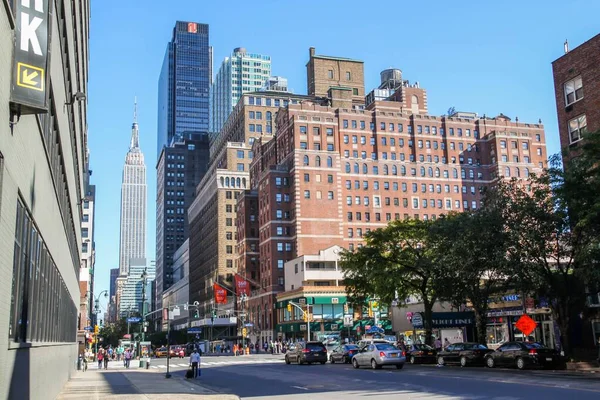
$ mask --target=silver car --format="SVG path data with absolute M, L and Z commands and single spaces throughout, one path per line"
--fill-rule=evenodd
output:
M 369 366 L 373 369 L 379 369 L 386 365 L 395 365 L 397 369 L 402 369 L 406 361 L 406 357 L 404 352 L 393 345 L 388 343 L 373 343 L 362 347 L 356 355 L 352 359 L 353 368 L 358 368 L 362 366 Z

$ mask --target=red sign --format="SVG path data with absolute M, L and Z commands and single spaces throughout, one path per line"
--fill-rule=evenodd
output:
M 535 302 L 533 298 L 529 297 L 525 299 L 525 308 L 528 309 L 533 309 L 535 305 Z
M 216 282 L 213 286 L 215 301 L 218 304 L 226 304 L 227 302 L 227 293 L 225 289 L 218 284 Z
M 124 336 L 123 334 L 123 339 L 131 339 L 131 334 L 125 334 Z
M 188 22 L 188 33 L 197 33 L 197 23 L 190 22 L 189 24 Z
M 537 323 L 530 317 L 526 315 L 522 315 L 517 321 L 515 325 L 515 327 L 528 336 L 529 335 L 536 329 Z
M 250 296 L 250 286 L 249 282 L 242 277 L 237 274 L 233 277 L 235 278 L 236 290 L 238 296 L 245 294 L 245 295 Z
M 370 330 L 371 329 L 371 325 L 366 325 L 365 328 L 366 330 Z

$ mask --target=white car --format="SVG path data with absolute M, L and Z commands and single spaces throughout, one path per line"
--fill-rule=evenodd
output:
M 359 368 L 362 366 L 369 366 L 373 369 L 380 369 L 386 365 L 395 365 L 397 369 L 402 369 L 406 361 L 406 357 L 404 352 L 393 345 L 386 342 L 384 343 L 373 343 L 361 348 L 357 354 L 352 359 L 353 368 Z

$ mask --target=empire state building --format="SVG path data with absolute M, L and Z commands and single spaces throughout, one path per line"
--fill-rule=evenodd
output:
M 121 195 L 120 236 L 119 263 L 119 275 L 123 277 L 129 273 L 129 261 L 133 258 L 145 258 L 146 232 L 147 189 L 146 180 L 146 168 L 143 154 L 139 146 L 139 132 L 137 120 L 137 102 L 134 107 L 134 117 L 130 145 L 126 157 L 123 171 Z

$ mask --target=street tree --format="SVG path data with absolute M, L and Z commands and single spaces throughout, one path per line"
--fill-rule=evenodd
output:
M 577 195 L 571 194 L 566 199 L 564 194 L 565 186 L 571 184 L 565 180 L 565 175 L 559 172 L 558 166 L 554 165 L 540 177 L 532 176 L 527 186 L 515 180 L 502 184 L 499 190 L 503 191 L 507 202 L 505 221 L 510 237 L 509 255 L 514 274 L 515 281 L 524 293 L 534 293 L 541 297 L 547 298 L 554 320 L 559 324 L 561 348 L 566 352 L 570 351 L 569 328 L 571 317 L 582 310 L 584 305 L 584 280 L 586 276 L 592 276 L 593 264 L 587 263 L 597 243 L 593 236 L 587 234 L 592 231 L 571 218 L 574 214 L 569 213 L 568 199 Z M 570 186 L 571 190 L 578 190 L 578 186 Z
M 433 222 L 414 219 L 392 221 L 387 227 L 368 232 L 365 238 L 366 245 L 353 252 L 342 253 L 341 265 L 345 278 L 348 296 L 363 299 L 376 296 L 381 302 L 389 304 L 395 301 L 401 301 L 410 297 L 416 297 L 423 303 L 424 313 L 424 326 L 427 342 L 431 344 L 433 306 L 439 299 L 440 286 L 446 282 L 445 271 L 441 264 L 437 244 L 431 240 Z
M 474 312 L 478 341 L 485 345 L 487 341 L 487 315 L 490 303 L 494 296 L 506 292 L 511 283 L 507 253 L 508 235 L 503 216 L 504 198 L 492 187 L 485 192 L 483 206 L 476 210 L 450 214 L 437 220 L 433 227 L 441 257 L 448 279 L 440 288 L 440 295 L 458 307 L 467 301 Z

